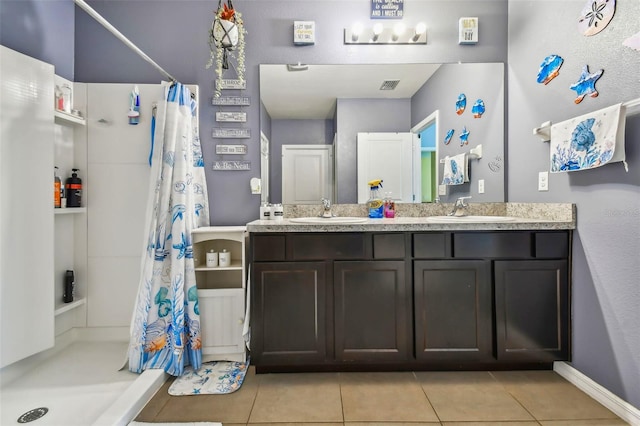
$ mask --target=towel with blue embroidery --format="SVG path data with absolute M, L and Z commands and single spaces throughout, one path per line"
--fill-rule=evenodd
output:
M 447 156 L 444 160 L 444 164 L 442 185 L 459 185 L 469 181 L 468 174 L 468 157 L 464 152 L 463 154 L 459 154 L 452 157 Z
M 618 104 L 556 124 L 551 127 L 550 150 L 550 171 L 554 173 L 584 170 L 598 167 L 611 162 L 623 162 L 626 170 L 627 166 L 625 159 L 625 120 L 626 116 L 625 109 L 622 104 Z

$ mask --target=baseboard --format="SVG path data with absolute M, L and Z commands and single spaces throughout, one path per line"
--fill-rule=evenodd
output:
M 554 362 L 553 370 L 561 376 L 600 403 L 632 426 L 640 426 L 640 410 L 617 396 L 608 390 L 565 362 Z

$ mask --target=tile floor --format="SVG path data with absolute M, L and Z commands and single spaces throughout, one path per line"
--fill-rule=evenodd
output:
M 437 425 L 452 426 L 613 426 L 628 424 L 553 371 L 457 372 L 324 373 L 272 374 L 256 374 L 251 366 L 240 391 L 226 395 L 169 396 L 168 391 L 171 381 L 166 382 L 135 419 L 141 422 L 196 422 L 201 421 L 222 422 L 224 426 L 248 425 L 253 426 L 433 426 Z

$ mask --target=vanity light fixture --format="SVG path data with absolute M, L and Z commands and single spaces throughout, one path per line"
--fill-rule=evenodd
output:
M 372 27 L 364 27 L 358 23 L 349 28 L 344 28 L 344 44 L 426 44 L 426 25 L 423 23 L 418 23 L 415 28 L 408 28 L 402 23 L 398 23 L 393 27 L 386 27 L 381 23 L 377 23 Z

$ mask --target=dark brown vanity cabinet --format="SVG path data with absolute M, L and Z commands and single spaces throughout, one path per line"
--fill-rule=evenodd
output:
M 251 233 L 251 308 L 251 358 L 258 371 L 373 369 L 453 369 L 550 367 L 553 360 L 570 360 L 570 251 L 571 231 L 474 231 L 303 233 Z
M 490 263 L 482 260 L 414 260 L 415 352 L 416 360 L 442 362 L 475 361 L 484 362 L 492 358 L 492 295 L 490 269 Z
M 327 264 L 323 262 L 270 262 L 260 263 L 256 262 L 253 266 L 252 311 L 252 329 L 251 352 L 252 360 L 256 365 L 265 364 L 291 365 L 323 363 L 327 354 L 326 342 L 327 334 L 326 312 L 327 306 Z
M 520 261 L 495 261 L 495 298 L 497 359 L 507 361 L 533 361 L 546 362 L 569 359 L 569 293 L 567 260 L 524 260 Z
M 405 279 L 405 261 L 334 261 L 334 314 L 335 356 L 337 361 L 346 363 L 361 362 L 408 362 L 411 351 L 411 307 L 408 303 L 410 294 L 410 280 Z

